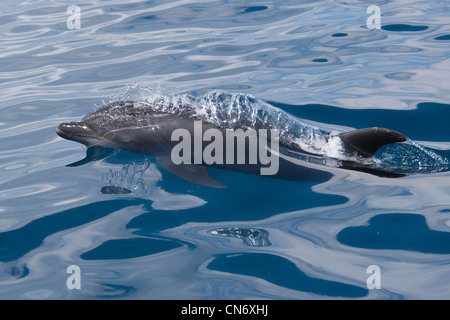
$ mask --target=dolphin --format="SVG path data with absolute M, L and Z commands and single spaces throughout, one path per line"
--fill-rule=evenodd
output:
M 81 121 L 60 123 L 55 132 L 63 138 L 81 143 L 88 147 L 88 156 L 95 160 L 112 153 L 108 151 L 102 152 L 97 150 L 106 150 L 121 149 L 131 152 L 154 156 L 161 167 L 188 181 L 205 186 L 219 188 L 225 188 L 224 184 L 210 177 L 207 168 L 209 166 L 255 174 L 266 165 L 259 162 L 252 164 L 232 164 L 183 163 L 175 164 L 170 154 L 179 141 L 174 141 L 172 135 L 175 130 L 183 129 L 194 135 L 195 123 L 201 123 L 203 130 L 207 130 L 213 128 L 225 134 L 226 129 L 223 123 L 211 121 L 194 112 L 173 112 L 159 105 L 140 101 L 116 101 L 99 108 L 83 117 Z M 279 154 L 279 171 L 272 177 L 290 180 L 326 181 L 332 176 L 330 172 L 312 167 L 308 163 L 323 163 L 323 157 L 303 150 L 294 145 L 287 139 L 280 138 Z M 394 130 L 374 127 L 356 130 L 336 135 L 349 158 L 365 159 L 373 156 L 378 149 L 387 144 L 405 142 L 406 136 Z M 372 169 L 368 166 L 353 160 L 337 161 L 339 167 L 371 173 L 380 176 L 395 177 L 400 175 Z M 270 128 L 272 124 L 268 123 L 267 118 L 263 119 L 256 117 L 251 123 L 247 123 L 242 127 Z M 177 110 L 192 110 L 189 105 L 182 105 L 186 102 L 178 102 Z M 291 157 L 302 160 L 303 165 L 289 160 Z M 209 144 L 202 140 L 202 152 Z M 82 165 L 90 160 L 86 159 L 77 162 Z M 249 152 L 249 144 L 246 144 L 246 157 Z M 232 126 L 240 128 L 239 121 Z M 324 136 L 325 140 L 337 137 Z M 274 107 L 279 112 L 284 112 Z

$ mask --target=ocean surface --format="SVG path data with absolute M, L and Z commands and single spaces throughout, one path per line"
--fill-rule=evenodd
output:
M 400 0 L 368 1 L 137 1 L 94 1 L 4 0 L 0 2 L 0 258 L 0 299 L 450 299 L 450 83 L 450 3 L 446 1 Z M 63 121 L 77 121 L 90 112 L 110 102 L 130 98 L 139 100 L 186 95 L 199 100 L 219 90 L 229 96 L 251 96 L 239 106 L 245 111 L 247 101 L 270 105 L 313 127 L 337 132 L 376 126 L 400 131 L 410 139 L 408 144 L 388 146 L 375 155 L 383 170 L 403 171 L 403 176 L 394 178 L 322 165 L 329 178 L 319 181 L 293 181 L 210 168 L 210 175 L 228 187 L 222 190 L 193 184 L 161 168 L 153 157 L 116 150 L 104 158 L 85 162 L 86 146 L 56 136 L 56 127 Z M 381 28 L 374 28 L 374 11 L 366 10 L 372 5 L 379 6 Z

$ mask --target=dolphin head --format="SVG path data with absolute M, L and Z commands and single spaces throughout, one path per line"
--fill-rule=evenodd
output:
M 107 147 L 108 141 L 101 136 L 93 130 L 85 123 L 82 121 L 80 122 L 68 122 L 62 123 L 57 127 L 56 132 L 59 136 L 65 139 L 72 140 L 83 144 L 88 147 L 94 146 L 98 146 Z

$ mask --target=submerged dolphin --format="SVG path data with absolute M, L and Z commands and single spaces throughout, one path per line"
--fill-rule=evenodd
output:
M 233 128 L 271 128 L 276 127 L 271 121 L 266 110 L 252 110 L 254 117 L 242 116 L 242 112 L 232 121 L 219 121 L 203 116 L 199 112 L 195 112 L 189 102 L 180 101 L 162 106 L 161 101 L 156 101 L 152 103 L 129 101 L 117 101 L 104 106 L 86 115 L 81 121 L 61 123 L 56 130 L 57 134 L 63 138 L 80 142 L 88 147 L 88 152 L 94 147 L 121 149 L 132 152 L 155 156 L 159 165 L 169 171 L 191 182 L 201 185 L 220 188 L 226 186 L 209 176 L 206 164 L 175 164 L 171 158 L 171 151 L 178 142 L 172 139 L 173 132 L 178 129 L 184 129 L 193 134 L 195 130 L 195 123 L 200 121 L 204 130 L 212 128 L 218 129 L 225 134 L 226 127 L 233 122 Z M 328 172 L 309 167 L 306 163 L 311 162 L 320 163 L 322 157 L 309 152 L 303 152 L 284 132 L 279 140 L 280 144 L 279 153 L 279 169 L 276 178 L 295 180 L 326 180 L 332 175 Z M 333 137 L 338 137 L 348 157 L 369 158 L 381 147 L 388 144 L 407 141 L 406 136 L 393 130 L 381 128 L 366 128 L 341 134 Z M 259 169 L 264 165 L 259 162 L 255 164 L 236 164 L 213 164 L 216 167 L 257 174 Z M 339 161 L 340 167 L 389 176 L 391 174 L 372 170 L 366 165 L 353 161 Z M 304 166 L 285 159 L 284 155 L 293 156 L 304 161 Z M 278 118 L 287 116 L 284 112 L 271 106 L 270 112 L 276 112 Z M 91 151 L 95 159 L 99 159 L 99 154 Z M 203 142 L 201 147 L 203 151 L 208 144 Z M 321 137 L 326 141 L 331 138 L 325 135 Z M 246 155 L 248 155 L 248 144 L 246 144 Z M 297 128 L 293 124 L 289 130 Z M 223 114 L 230 115 L 230 110 Z M 288 127 L 283 121 L 283 128 Z

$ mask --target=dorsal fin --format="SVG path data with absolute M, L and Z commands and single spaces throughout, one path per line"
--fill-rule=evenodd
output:
M 406 136 L 396 131 L 388 129 L 375 127 L 371 128 L 366 128 L 348 132 L 340 135 L 341 140 L 342 140 L 346 150 L 349 154 L 359 156 L 366 157 L 364 158 L 372 157 L 378 149 L 385 145 L 393 143 L 404 142 L 407 140 Z

